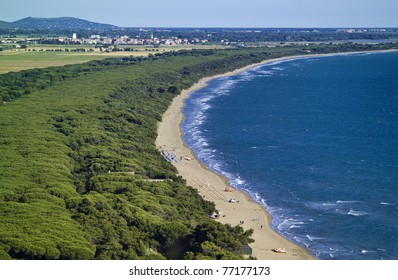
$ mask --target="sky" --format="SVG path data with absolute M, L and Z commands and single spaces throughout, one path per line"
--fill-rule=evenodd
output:
M 66 0 L 62 1 L 48 0 L 2 0 L 0 7 L 0 20 L 11 22 L 27 17 L 75 17 L 101 23 L 107 23 L 122 27 L 310 27 L 398 27 L 398 0 L 392 0 L 257 0 L 198 0 L 194 1 L 184 0 L 80 0 Z

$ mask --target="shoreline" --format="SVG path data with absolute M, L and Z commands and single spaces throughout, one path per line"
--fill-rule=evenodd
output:
M 273 59 L 266 60 L 226 73 L 200 79 L 198 82 L 189 88 L 182 91 L 180 95 L 176 96 L 167 110 L 163 115 L 162 121 L 158 125 L 158 135 L 156 141 L 156 145 L 159 150 L 174 154 L 179 161 L 171 162 L 178 169 L 178 174 L 186 180 L 188 185 L 198 190 L 199 194 L 205 199 L 214 202 L 221 215 L 215 220 L 225 224 L 229 224 L 233 226 L 240 225 L 246 230 L 251 228 L 254 230 L 252 238 L 256 241 L 248 245 L 253 249 L 253 256 L 260 260 L 312 260 L 316 259 L 309 251 L 284 237 L 271 227 L 272 216 L 267 211 L 265 207 L 254 200 L 246 193 L 231 186 L 227 178 L 208 169 L 201 161 L 197 159 L 193 152 L 185 143 L 183 139 L 183 132 L 181 126 L 184 116 L 182 111 L 186 100 L 192 92 L 207 86 L 208 81 L 223 77 L 233 76 L 248 70 L 265 64 L 293 59 L 339 55 L 370 53 L 370 51 L 362 52 L 333 53 L 327 54 L 289 56 Z M 276 253 L 271 249 L 283 248 L 287 253 Z M 235 202 L 229 202 L 232 198 Z M 378 52 L 387 52 L 385 51 L 375 51 Z

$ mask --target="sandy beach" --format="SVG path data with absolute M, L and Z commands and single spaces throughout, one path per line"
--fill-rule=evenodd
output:
M 281 260 L 285 259 L 294 260 L 304 260 L 315 259 L 308 251 L 288 240 L 276 232 L 271 227 L 271 216 L 267 213 L 265 208 L 253 200 L 246 194 L 231 187 L 228 183 L 227 179 L 211 171 L 198 160 L 195 157 L 191 150 L 185 145 L 180 125 L 184 117 L 182 111 L 185 99 L 189 96 L 191 92 L 206 86 L 208 81 L 220 77 L 233 75 L 262 64 L 289 58 L 285 58 L 270 60 L 248 66 L 225 74 L 204 78 L 187 90 L 183 90 L 179 96 L 175 97 L 171 105 L 165 113 L 162 120 L 158 127 L 158 136 L 156 142 L 158 149 L 169 153 L 173 153 L 179 159 L 178 162 L 173 162 L 179 173 L 187 182 L 191 186 L 197 189 L 204 199 L 214 202 L 221 215 L 216 219 L 222 223 L 234 225 L 241 225 L 244 229 L 248 229 L 252 228 L 254 230 L 253 237 L 255 242 L 249 245 L 253 250 L 253 254 L 257 259 L 276 260 Z M 285 253 L 278 253 L 271 250 L 280 248 L 287 252 Z

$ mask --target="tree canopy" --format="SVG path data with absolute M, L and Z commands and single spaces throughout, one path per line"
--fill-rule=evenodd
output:
M 205 200 L 178 175 L 175 168 L 161 156 L 155 145 L 157 124 L 175 95 L 203 77 L 221 73 L 269 58 L 307 53 L 308 47 L 294 47 L 267 49 L 185 51 L 166 53 L 145 58 L 118 58 L 91 62 L 79 65 L 25 71 L 0 75 L 0 259 L 242 259 L 241 245 L 252 242 L 250 231 L 213 221 L 208 217 L 215 209 L 214 204 Z M 325 45 L 311 48 L 314 53 L 340 51 L 341 47 Z M 343 50 L 357 50 L 358 46 L 349 45 Z M 155 183 L 147 179 L 166 179 Z

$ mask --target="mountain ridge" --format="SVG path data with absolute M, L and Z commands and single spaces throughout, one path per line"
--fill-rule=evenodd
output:
M 47 29 L 60 30 L 112 30 L 120 28 L 114 25 L 99 23 L 77 18 L 73 17 L 42 18 L 38 17 L 28 17 L 12 22 L 0 21 L 0 28 L 16 28 L 35 29 L 39 29 L 43 30 Z

